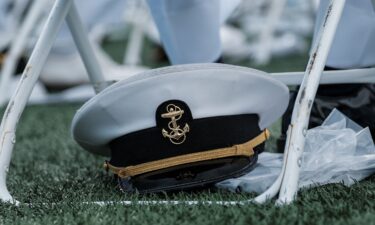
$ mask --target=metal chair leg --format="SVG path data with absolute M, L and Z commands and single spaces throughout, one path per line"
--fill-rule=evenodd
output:
M 307 68 L 301 85 L 293 111 L 291 124 L 289 126 L 286 149 L 286 161 L 284 161 L 285 171 L 279 194 L 278 203 L 281 204 L 287 204 L 291 202 L 296 198 L 298 187 L 299 174 L 302 164 L 302 153 L 304 148 L 311 108 L 315 98 L 321 75 L 324 69 L 326 62 L 336 31 L 339 22 L 343 11 L 346 0 L 332 0 L 328 9 L 325 19 L 319 32 L 318 40 L 311 53 Z
M 14 145 L 16 141 L 16 132 L 17 124 L 25 107 L 34 86 L 37 81 L 42 69 L 56 37 L 60 27 L 70 8 L 73 0 L 57 0 L 54 5 L 32 54 L 23 73 L 22 77 L 6 109 L 0 127 L 0 200 L 5 201 L 15 201 L 9 192 L 6 186 L 6 178 L 9 166 Z
M 101 91 L 105 88 L 111 84 L 106 82 L 104 78 L 102 70 L 90 44 L 89 38 L 88 37 L 88 33 L 85 29 L 82 23 L 76 8 L 74 4 L 72 4 L 71 8 L 68 13 L 66 19 L 68 25 L 73 37 L 75 43 L 77 47 L 84 64 L 89 76 L 89 78 L 96 92 L 97 93 Z

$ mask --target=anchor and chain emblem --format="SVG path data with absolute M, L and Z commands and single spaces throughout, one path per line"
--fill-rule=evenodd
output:
M 179 107 L 173 104 L 169 104 L 166 108 L 167 112 L 161 115 L 162 118 L 170 119 L 171 120 L 168 124 L 168 129 L 169 127 L 170 132 L 164 129 L 162 129 L 162 133 L 163 137 L 168 138 L 174 144 L 179 145 L 177 144 L 182 144 L 186 139 L 186 135 L 190 130 L 189 124 L 185 124 L 183 128 L 179 127 L 181 126 L 177 124 L 177 121 L 181 119 L 182 115 L 184 114 L 184 110 L 183 110 Z

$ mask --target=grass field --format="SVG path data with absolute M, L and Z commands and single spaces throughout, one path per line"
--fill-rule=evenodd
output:
M 70 123 L 75 111 L 80 105 L 61 105 L 57 106 L 38 106 L 28 107 L 20 123 L 18 131 L 18 138 L 9 174 L 8 185 L 12 193 L 19 201 L 34 204 L 30 206 L 16 206 L 5 204 L 0 204 L 0 224 L 121 224 L 191 224 L 340 224 L 375 224 L 375 177 L 368 179 L 348 188 L 338 184 L 300 191 L 298 200 L 289 206 L 275 207 L 272 201 L 264 205 L 229 206 L 207 205 L 189 206 L 185 205 L 133 206 L 112 205 L 101 207 L 96 205 L 84 204 L 80 202 L 114 200 L 112 201 L 126 200 L 242 200 L 250 198 L 252 194 L 236 194 L 214 190 L 197 193 L 183 193 L 172 195 L 150 196 L 126 196 L 119 191 L 114 181 L 101 167 L 104 158 L 94 156 L 84 151 L 71 139 L 69 131 Z
M 0 203 L 0 224 L 181 224 L 216 224 L 332 224 L 375 224 L 375 176 L 347 188 L 340 184 L 320 187 L 300 191 L 298 200 L 291 205 L 280 207 L 274 206 L 273 200 L 263 205 L 250 204 L 239 206 L 206 205 L 200 204 L 195 206 L 181 205 L 138 205 L 126 206 L 118 204 L 103 206 L 81 203 L 90 201 L 153 200 L 245 200 L 255 195 L 242 193 L 236 194 L 218 190 L 211 190 L 195 193 L 182 193 L 171 195 L 155 195 L 149 196 L 125 195 L 119 191 L 113 178 L 104 171 L 101 166 L 105 158 L 92 155 L 81 149 L 72 139 L 70 135 L 70 123 L 75 112 L 82 104 L 66 105 L 36 106 L 27 107 L 19 124 L 17 135 L 17 140 L 8 178 L 8 187 L 17 200 L 31 204 L 18 206 Z M 268 71 L 302 70 L 306 62 L 306 56 L 297 55 L 286 59 L 275 59 L 270 66 L 260 68 Z M 277 123 L 273 129 L 277 131 Z

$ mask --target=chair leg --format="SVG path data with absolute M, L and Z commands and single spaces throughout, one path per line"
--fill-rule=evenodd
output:
M 144 34 L 142 28 L 141 28 L 136 25 L 135 24 L 132 28 L 127 47 L 126 54 L 124 60 L 124 64 L 127 65 L 132 66 L 136 66 L 140 64 L 141 58 L 141 53 L 143 45 L 143 40 Z
M 322 24 L 317 41 L 310 56 L 309 60 L 293 111 L 292 120 L 287 133 L 287 137 L 284 154 L 284 159 L 282 169 L 278 177 L 268 190 L 255 198 L 255 202 L 262 203 L 274 197 L 279 193 L 277 204 L 288 204 L 295 200 L 298 188 L 299 173 L 302 165 L 302 154 L 304 147 L 310 113 L 311 109 L 319 83 L 337 27 L 339 21 L 345 4 L 345 0 L 331 0 L 331 2 L 325 18 L 325 22 Z
M 101 91 L 112 83 L 106 82 L 104 78 L 102 70 L 96 57 L 93 50 L 88 37 L 88 32 L 85 30 L 74 3 L 73 2 L 71 8 L 67 15 L 66 20 L 73 37 L 75 43 L 88 73 L 91 82 L 96 92 L 97 93 Z
M 6 109 L 0 127 L 0 200 L 16 202 L 10 194 L 6 186 L 6 177 L 9 166 L 14 145 L 16 141 L 16 129 L 19 120 L 25 107 L 32 90 L 38 79 L 45 62 L 60 28 L 71 6 L 72 0 L 56 0 L 50 14 L 27 64 L 20 81 Z
M 302 165 L 302 155 L 304 148 L 311 108 L 314 101 L 317 89 L 319 85 L 321 75 L 324 69 L 329 52 L 331 46 L 344 8 L 345 0 L 332 0 L 328 9 L 325 20 L 320 29 L 317 42 L 313 47 L 301 86 L 298 93 L 296 102 L 293 111 L 291 124 L 289 125 L 286 149 L 285 153 L 287 157 L 284 163 L 286 165 L 277 203 L 280 204 L 287 204 L 295 200 L 298 188 L 299 173 Z

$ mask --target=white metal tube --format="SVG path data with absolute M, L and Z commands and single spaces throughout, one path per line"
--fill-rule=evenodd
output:
M 143 29 L 135 24 L 133 24 L 130 37 L 127 45 L 126 54 L 124 60 L 124 64 L 127 65 L 131 66 L 135 66 L 139 64 L 141 60 L 141 52 L 143 45 L 143 38 L 144 36 Z
M 284 156 L 283 157 L 283 163 L 281 171 L 275 182 L 264 192 L 255 198 L 254 201 L 256 203 L 260 203 L 260 204 L 264 203 L 268 200 L 273 198 L 279 193 L 284 176 L 286 168 L 286 164 L 288 156 L 288 152 L 285 152 Z M 289 144 L 289 138 L 286 142 L 285 146 L 288 146 Z M 288 130 L 287 135 L 288 136 L 290 136 L 290 130 Z
M 338 24 L 345 4 L 345 0 L 332 0 L 329 6 L 325 19 L 319 32 L 318 40 L 315 45 L 311 53 L 307 68 L 297 98 L 293 111 L 291 124 L 289 126 L 289 134 L 287 138 L 287 142 L 286 151 L 287 157 L 284 163 L 286 166 L 283 180 L 281 186 L 277 204 L 287 204 L 293 201 L 296 197 L 298 186 L 299 174 L 302 162 L 302 153 L 304 149 L 305 141 L 311 109 L 316 93 L 321 75 L 323 71 L 336 30 Z
M 45 25 L 28 62 L 18 85 L 8 105 L 3 117 L 0 127 L 0 200 L 5 201 L 14 201 L 6 186 L 6 177 L 13 149 L 16 139 L 16 132 L 17 124 L 23 111 L 34 86 L 37 81 L 49 53 L 62 23 L 71 5 L 72 0 L 57 0 L 54 5 Z
M 31 7 L 22 23 L 20 28 L 11 44 L 10 49 L 7 55 L 6 55 L 3 67 L 1 71 L 0 82 L 0 106 L 6 103 L 9 90 L 9 84 L 11 77 L 14 73 L 19 59 L 21 55 L 24 50 L 32 30 L 36 28 L 36 25 L 42 14 L 43 10 L 45 10 L 46 5 L 48 5 L 46 0 L 39 0 L 33 2 Z
M 105 81 L 102 70 L 92 48 L 89 41 L 88 34 L 83 25 L 74 3 L 73 3 L 70 9 L 66 18 L 67 23 L 72 34 L 74 40 L 84 64 L 89 76 L 91 82 L 94 88 L 97 93 L 106 88 L 110 84 Z
M 375 68 L 364 68 L 360 69 L 352 69 L 342 70 L 324 71 L 321 76 L 320 84 L 333 84 L 356 83 L 375 83 Z M 301 85 L 303 78 L 305 72 L 284 72 L 282 73 L 271 73 L 272 78 L 280 81 L 287 85 Z

